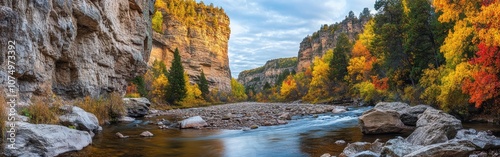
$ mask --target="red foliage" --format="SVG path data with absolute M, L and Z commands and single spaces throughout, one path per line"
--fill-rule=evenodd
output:
M 477 64 L 485 67 L 489 67 L 491 66 L 496 67 L 496 69 L 500 68 L 500 52 L 497 46 L 486 46 L 486 44 L 482 43 L 481 42 L 478 46 L 478 52 L 476 53 L 477 57 L 472 59 L 471 62 L 471 64 Z M 499 72 L 498 70 L 495 72 Z
M 126 87 L 126 93 L 137 93 L 137 86 L 133 83 L 132 83 Z
M 500 92 L 500 83 L 497 76 L 494 74 L 483 71 L 480 71 L 473 74 L 473 76 L 474 82 L 467 78 L 462 86 L 462 91 L 469 94 L 471 97 L 469 101 L 471 103 L 475 103 L 475 107 L 477 108 L 481 107 L 482 103 L 487 100 L 499 96 Z
M 376 76 L 372 76 L 372 84 L 374 84 L 375 88 L 379 90 L 387 90 L 389 86 L 388 83 L 388 78 L 386 77 L 387 78 L 378 79 L 378 77 Z

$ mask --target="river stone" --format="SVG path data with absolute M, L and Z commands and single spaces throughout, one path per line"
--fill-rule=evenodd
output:
M 413 133 L 408 136 L 406 140 L 411 143 L 415 145 L 422 145 L 424 146 L 439 143 L 445 142 L 451 139 L 455 138 L 456 134 L 457 134 L 458 130 L 462 129 L 461 121 L 452 116 L 442 111 L 431 108 L 427 108 L 425 112 L 420 115 L 417 124 L 417 129 Z
M 359 117 L 359 121 L 361 129 L 363 134 L 374 134 L 395 133 L 400 133 L 406 131 L 406 127 L 400 119 L 399 117 L 399 113 L 393 110 L 383 110 L 375 108 L 363 113 L 363 115 Z
M 398 157 L 403 157 L 403 156 L 411 153 L 423 147 L 423 146 L 418 145 L 414 145 L 408 142 L 403 138 L 399 136 L 394 139 L 390 139 L 389 142 L 388 140 L 382 150 L 381 156 Z
M 366 154 L 369 156 L 371 156 L 367 154 L 373 154 L 377 156 L 380 156 L 381 150 L 382 152 L 383 143 L 379 142 L 379 140 L 378 139 L 373 142 L 374 143 L 365 142 L 361 142 L 349 143 L 343 151 L 339 156 L 342 157 L 361 156 L 364 154 Z M 365 151 L 369 151 L 369 152 L 365 152 Z M 369 153 L 370 151 L 371 152 L 373 153 Z
M 103 129 L 99 126 L 99 123 L 97 118 L 94 114 L 87 112 L 80 108 L 75 106 L 69 107 L 70 109 L 69 113 L 68 113 L 59 117 L 60 123 L 66 126 L 74 126 L 79 130 L 88 131 L 92 136 L 94 132 L 95 133 Z
M 284 112 L 286 113 L 282 113 L 278 118 L 282 120 L 292 120 L 292 117 L 290 113 L 288 112 Z
M 115 134 L 117 137 L 124 139 L 122 138 L 127 138 L 130 136 L 124 136 L 122 133 L 118 132 Z
M 408 104 L 400 102 L 380 102 L 373 108 L 381 110 L 392 110 L 398 112 L 400 114 L 402 114 L 405 109 L 410 108 L 410 106 Z
M 342 113 L 347 111 L 347 108 L 343 106 L 335 106 L 333 110 L 332 108 L 332 113 L 335 113 L 333 114 L 338 113 Z
M 143 137 L 150 137 L 154 136 L 151 132 L 147 131 L 145 131 L 141 133 L 140 136 Z
M 345 145 L 346 143 L 346 141 L 342 140 L 337 140 L 335 143 L 335 144 L 340 145 Z
M 319 157 L 332 157 L 331 154 L 327 153 L 324 154 Z
M 465 140 L 469 141 L 473 144 L 479 148 L 483 150 L 492 149 L 500 149 L 500 138 L 490 135 L 489 136 L 487 132 L 481 131 L 479 132 L 473 129 L 463 129 L 458 131 L 456 136 L 455 139 L 458 140 Z
M 434 144 L 423 147 L 409 154 L 404 156 L 405 157 L 428 157 L 426 156 L 433 157 L 457 157 L 466 156 L 473 152 L 475 150 L 475 146 L 469 141 L 464 140 L 462 141 L 449 141 L 447 142 Z
M 143 117 L 149 113 L 149 108 L 151 104 L 149 100 L 146 98 L 123 98 L 124 105 L 127 110 L 127 115 L 131 117 Z
M 203 127 L 208 125 L 206 121 L 201 118 L 203 117 L 197 116 L 193 117 L 191 117 L 187 119 L 181 121 L 181 126 L 180 124 L 181 129 L 192 128 L 197 128 L 195 129 L 203 128 Z
M 80 150 L 85 147 L 92 143 L 92 138 L 90 134 L 85 131 L 81 131 L 58 125 L 37 124 L 33 124 L 22 122 L 18 122 L 14 124 L 16 124 L 17 128 L 15 145 L 17 149 L 5 149 L 4 156 L 19 156 L 23 157 L 36 156 L 56 156 L 63 153 L 71 151 L 75 151 Z
M 412 126 L 416 126 L 416 122 L 418 121 L 418 116 L 424 112 L 427 108 L 431 108 L 430 106 L 426 105 L 416 105 L 418 106 L 414 106 L 404 109 L 401 113 L 400 119 L 405 125 Z

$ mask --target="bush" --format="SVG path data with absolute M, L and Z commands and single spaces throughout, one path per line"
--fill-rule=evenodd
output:
M 103 97 L 96 99 L 94 99 L 89 96 L 86 97 L 82 100 L 76 103 L 76 106 L 78 106 L 86 111 L 91 113 L 95 115 L 98 119 L 100 125 L 104 124 L 107 121 L 115 121 L 122 116 L 126 115 L 126 110 L 123 104 L 124 104 L 121 96 L 117 93 L 112 93 L 108 96 L 103 98 Z
M 44 99 L 38 99 L 36 98 L 32 100 L 32 104 L 27 107 L 23 108 L 21 108 L 21 115 L 23 115 L 29 117 L 29 122 L 33 123 L 34 124 L 57 124 L 59 123 L 59 119 L 58 117 L 61 112 L 59 111 L 60 103 L 50 103 L 50 100 L 46 98 Z

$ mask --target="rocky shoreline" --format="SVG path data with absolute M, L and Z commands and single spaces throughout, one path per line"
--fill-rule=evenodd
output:
M 204 128 L 207 129 L 228 129 L 235 130 L 255 128 L 261 126 L 268 126 L 286 124 L 292 119 L 292 116 L 299 115 L 312 115 L 331 112 L 341 112 L 346 111 L 347 107 L 330 105 L 316 104 L 286 103 L 267 103 L 245 102 L 240 103 L 226 104 L 200 108 L 178 109 L 164 111 L 160 111 L 152 109 L 150 110 L 150 114 L 145 117 L 152 118 L 164 116 L 169 117 L 173 117 L 173 121 L 179 121 L 191 117 L 199 116 L 208 123 Z M 156 119 L 155 125 L 162 121 L 162 123 L 174 128 L 178 126 L 177 122 L 172 123 L 164 121 L 161 119 Z

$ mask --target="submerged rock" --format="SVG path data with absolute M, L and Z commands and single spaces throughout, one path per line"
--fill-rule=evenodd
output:
M 119 132 L 118 131 L 115 135 L 118 137 L 124 139 L 122 138 L 127 138 L 130 136 L 125 136 Z
M 342 113 L 347 111 L 347 108 L 343 106 L 336 106 L 333 110 L 332 108 L 332 113 Z
M 6 148 L 3 154 L 7 156 L 56 156 L 63 153 L 71 151 L 75 151 L 80 150 L 85 147 L 92 143 L 92 138 L 90 134 L 85 131 L 81 131 L 58 125 L 37 124 L 33 124 L 22 122 L 17 122 L 16 124 L 17 128 L 15 146 L 18 149 L 8 149 Z
M 194 116 L 196 117 L 191 117 L 187 119 L 181 121 L 180 124 L 180 128 L 183 129 L 190 128 L 194 128 L 198 129 L 203 128 L 203 127 L 208 125 L 206 121 L 201 118 L 203 117 L 198 116 Z
M 335 143 L 335 144 L 340 145 L 345 145 L 346 143 L 346 141 L 342 140 L 337 140 Z

